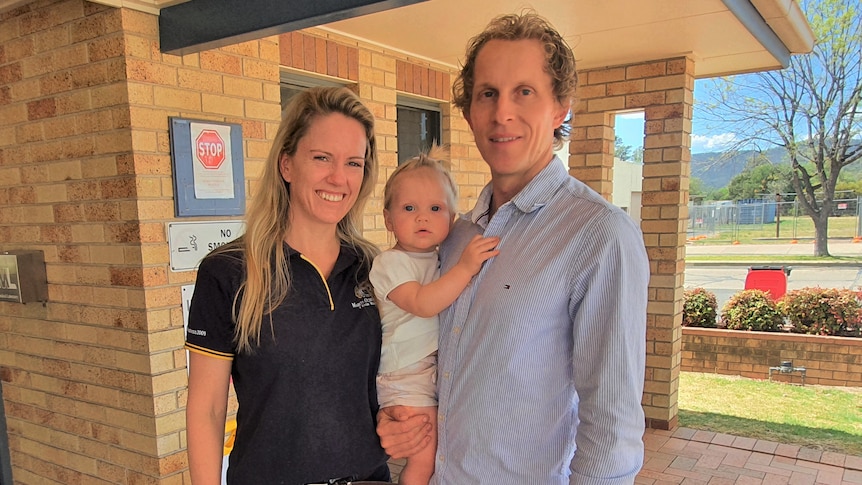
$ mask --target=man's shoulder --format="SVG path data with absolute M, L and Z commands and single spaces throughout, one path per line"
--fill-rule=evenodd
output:
M 551 200 L 555 207 L 556 211 L 573 214 L 588 215 L 594 215 L 607 214 L 619 211 L 620 212 L 625 212 L 608 201 L 588 185 L 574 177 L 570 177 L 562 186 Z
M 572 177 L 562 187 L 550 202 L 550 210 L 546 216 L 554 219 L 559 230 L 563 230 L 567 227 L 572 231 L 580 233 L 583 228 L 589 227 L 609 236 L 615 235 L 620 236 L 624 233 L 639 233 L 639 226 L 629 215 L 626 211 L 608 201 L 598 193 L 583 182 Z

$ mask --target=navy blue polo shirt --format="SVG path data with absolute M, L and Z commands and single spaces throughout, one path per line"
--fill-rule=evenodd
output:
M 260 332 L 260 344 L 250 353 L 237 353 L 231 307 L 245 271 L 241 252 L 219 250 L 207 256 L 200 265 L 190 310 L 186 346 L 190 351 L 232 360 L 232 376 L 239 404 L 236 440 L 229 459 L 228 482 L 232 484 L 271 483 L 298 484 L 351 475 L 367 476 L 387 461 L 375 430 L 378 406 L 375 383 L 381 347 L 381 325 L 367 275 L 368 267 L 361 264 L 360 253 L 344 244 L 328 280 L 303 256 L 286 246 L 291 282 L 288 298 L 272 313 L 272 328 L 266 316 Z

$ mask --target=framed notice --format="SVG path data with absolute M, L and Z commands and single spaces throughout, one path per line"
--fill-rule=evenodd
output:
M 175 209 L 177 217 L 200 216 L 243 215 L 245 210 L 245 188 L 241 125 L 235 124 L 170 117 L 171 156 L 173 171 Z
M 17 255 L 8 254 L 0 254 L 0 301 L 22 302 Z

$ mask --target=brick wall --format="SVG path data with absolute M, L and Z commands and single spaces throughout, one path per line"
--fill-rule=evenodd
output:
M 832 386 L 862 387 L 862 339 L 765 332 L 746 332 L 730 330 L 685 327 L 682 332 L 682 360 L 681 367 L 683 371 L 736 375 L 756 379 L 768 379 L 769 367 L 779 366 L 782 361 L 792 361 L 794 367 L 806 368 L 805 383 Z M 799 373 L 782 374 L 773 372 L 773 380 L 797 383 L 801 381 Z
M 170 272 L 165 223 L 175 220 L 167 117 L 182 116 L 242 124 L 247 173 L 253 178 L 266 154 L 280 115 L 278 43 L 264 39 L 180 58 L 159 53 L 157 16 L 132 10 L 112 8 L 78 0 L 59 2 L 34 2 L 0 16 L 0 184 L 0 249 L 33 249 L 45 251 L 50 296 L 47 305 L 0 303 L 0 367 L 15 480 L 23 482 L 94 483 L 182 483 L 186 464 L 184 415 L 186 379 L 180 285 L 194 281 L 194 272 Z

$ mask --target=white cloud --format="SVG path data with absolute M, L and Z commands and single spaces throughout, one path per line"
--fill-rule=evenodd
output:
M 691 135 L 692 148 L 692 152 L 701 152 L 720 151 L 726 148 L 736 141 L 736 135 L 732 133 L 724 133 L 722 134 L 706 136 L 700 135 Z

